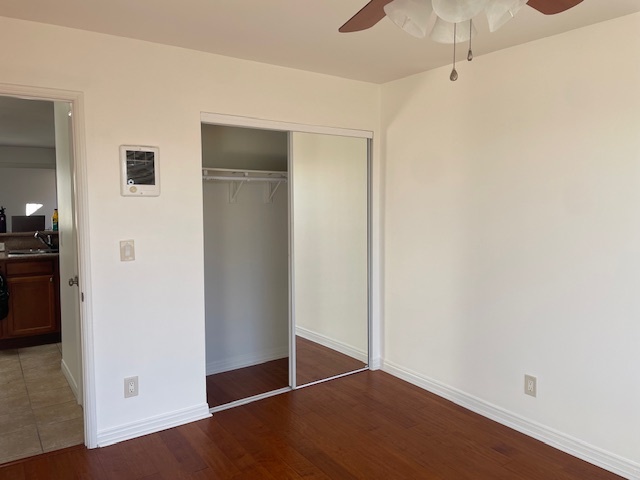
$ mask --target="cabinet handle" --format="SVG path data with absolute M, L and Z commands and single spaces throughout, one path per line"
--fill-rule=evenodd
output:
M 53 283 L 53 277 L 50 277 L 50 283 Z

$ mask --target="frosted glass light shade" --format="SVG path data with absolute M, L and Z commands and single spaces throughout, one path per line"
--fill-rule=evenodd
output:
M 411 35 L 418 38 L 424 38 L 426 35 L 427 27 L 432 11 L 430 0 L 395 0 L 384 6 L 385 14 L 398 26 Z
M 433 11 L 441 18 L 447 22 L 458 23 L 469 20 L 476 16 L 484 10 L 489 0 L 432 0 Z
M 520 9 L 527 3 L 527 0 L 489 0 L 485 10 L 489 26 L 490 32 L 494 32 L 515 16 Z
M 454 40 L 454 23 L 448 22 L 438 17 L 431 32 L 430 37 L 434 42 L 445 44 L 452 44 Z M 477 33 L 475 26 L 470 20 L 457 25 L 456 29 L 456 43 L 460 43 L 468 41 L 471 38 L 475 37 Z M 471 24 L 471 32 L 470 29 L 470 22 Z

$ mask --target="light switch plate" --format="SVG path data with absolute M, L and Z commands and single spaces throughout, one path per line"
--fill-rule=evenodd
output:
M 125 261 L 131 261 L 135 260 L 135 247 L 134 240 L 126 240 L 124 241 L 120 241 L 120 260 L 124 262 Z

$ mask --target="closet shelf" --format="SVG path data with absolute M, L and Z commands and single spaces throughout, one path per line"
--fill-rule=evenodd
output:
M 273 199 L 281 183 L 286 182 L 288 177 L 288 172 L 239 169 L 211 168 L 202 168 L 202 177 L 204 181 L 225 181 L 230 182 L 229 187 L 229 203 L 236 203 L 238 195 L 245 182 L 264 182 L 265 186 L 265 190 L 264 203 L 273 203 Z
M 206 181 L 224 181 L 247 182 L 280 182 L 287 181 L 288 176 L 287 172 L 277 171 L 266 171 L 258 170 L 236 169 L 214 168 L 202 168 L 202 178 Z

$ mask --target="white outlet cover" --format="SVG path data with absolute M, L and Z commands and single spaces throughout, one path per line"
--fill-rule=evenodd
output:
M 128 377 L 124 379 L 124 397 L 127 398 L 139 395 L 138 394 L 138 376 Z
M 131 261 L 135 260 L 135 245 L 134 240 L 125 240 L 120 242 L 120 260 L 124 262 L 127 261 Z
M 524 393 L 533 397 L 537 397 L 537 378 L 533 376 L 529 375 L 525 375 L 524 392 Z

